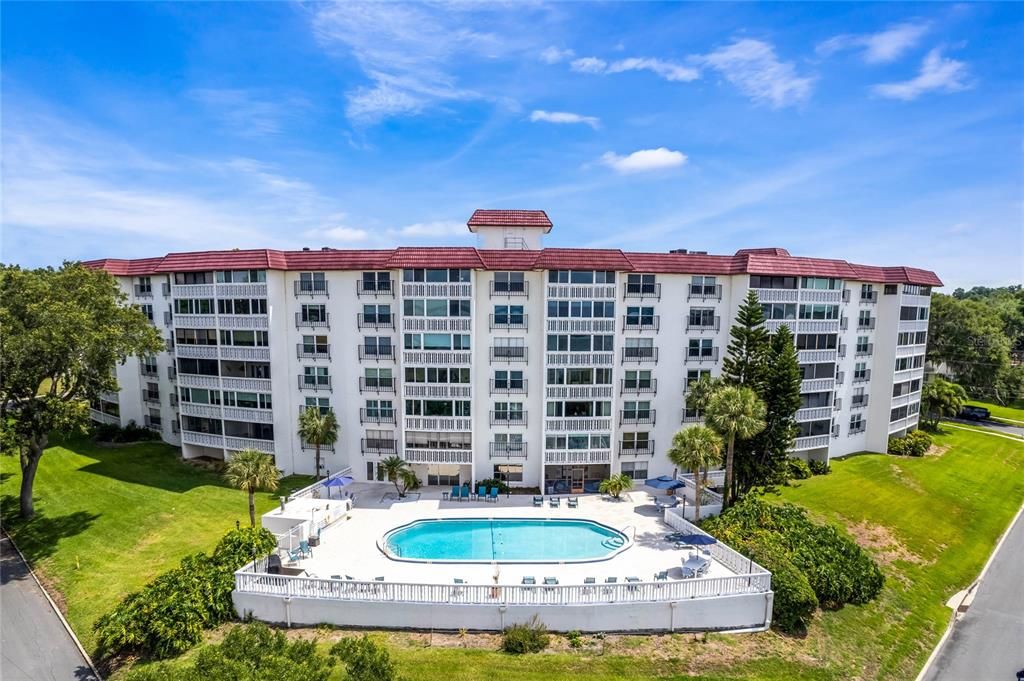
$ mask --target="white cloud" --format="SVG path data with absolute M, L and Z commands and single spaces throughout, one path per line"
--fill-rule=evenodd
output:
M 466 224 L 458 221 L 451 220 L 449 221 L 439 221 L 416 223 L 405 226 L 395 230 L 398 236 L 412 238 L 425 238 L 429 239 L 453 236 L 464 236 L 469 233 Z
M 653 58 L 628 58 L 610 64 L 607 68 L 606 73 L 619 73 L 628 71 L 647 70 L 652 72 L 668 81 L 681 82 L 693 81 L 700 77 L 699 69 Z
M 625 156 L 621 156 L 613 152 L 606 152 L 600 159 L 601 163 L 613 169 L 621 174 L 629 174 L 659 170 L 682 166 L 687 160 L 687 156 L 681 152 L 668 149 L 664 147 L 653 149 L 639 150 Z
M 910 49 L 917 45 L 930 28 L 928 23 L 905 22 L 899 24 L 891 25 L 881 32 L 866 34 L 844 34 L 835 36 L 819 44 L 815 49 L 818 54 L 827 56 L 844 49 L 863 49 L 863 59 L 869 63 L 884 63 L 893 61 Z
M 569 112 L 551 112 L 543 110 L 534 110 L 529 117 L 532 122 L 545 122 L 559 124 L 585 124 L 590 126 L 595 129 L 599 129 L 600 123 L 599 118 L 592 116 L 587 116 Z
M 572 58 L 575 54 L 572 49 L 560 49 L 554 46 L 549 46 L 541 52 L 539 56 L 541 60 L 548 64 L 555 64 Z
M 605 72 L 608 63 L 603 60 L 595 57 L 582 57 L 572 61 L 570 65 L 571 69 L 576 72 L 600 74 Z
M 333 241 L 341 243 L 354 243 L 363 242 L 369 239 L 370 234 L 366 230 L 343 226 L 338 226 L 317 231 L 311 234 L 324 237 Z
M 774 109 L 802 102 L 810 95 L 813 83 L 813 78 L 798 75 L 793 62 L 780 62 L 771 44 L 753 39 L 741 39 L 708 54 L 694 57 L 695 61 L 721 73 L 724 78 L 757 103 L 767 103 Z
M 940 48 L 934 48 L 924 58 L 920 72 L 915 78 L 906 81 L 874 85 L 873 91 L 880 96 L 907 101 L 913 100 L 926 92 L 940 92 L 949 93 L 961 91 L 969 88 L 967 67 L 964 62 L 943 57 Z
M 216 115 L 231 133 L 244 137 L 261 137 L 279 133 L 287 118 L 297 110 L 308 108 L 308 102 L 302 98 L 289 96 L 278 93 L 273 99 L 266 97 L 262 98 L 251 92 L 241 89 L 196 88 L 187 93 L 190 98 L 199 102 Z

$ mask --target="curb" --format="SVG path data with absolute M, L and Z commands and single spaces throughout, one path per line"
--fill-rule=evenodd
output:
M 27 568 L 30 575 L 43 594 L 53 611 L 57 616 L 97 680 L 105 681 L 96 668 L 91 658 L 82 645 L 67 621 L 47 591 L 37 577 L 31 564 L 26 559 L 14 541 L 6 531 L 2 531 L 2 537 L 6 539 L 14 549 Z
M 964 595 L 957 607 L 953 609 L 953 614 L 945 632 L 934 648 L 914 681 L 923 681 L 943 646 L 952 632 L 956 623 L 963 616 L 959 612 L 959 607 L 978 587 L 987 573 L 991 564 L 1001 548 L 1010 531 L 1024 514 L 1024 505 L 1022 505 L 1001 535 L 977 579 L 964 590 Z

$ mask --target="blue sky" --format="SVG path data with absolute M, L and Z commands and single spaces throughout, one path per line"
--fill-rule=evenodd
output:
M 782 246 L 797 254 L 933 268 L 950 286 L 1020 282 L 1022 275 L 1024 68 L 1024 7 L 1017 4 L 601 4 L 481 3 L 340 5 L 283 3 L 4 3 L 2 24 L 3 260 L 28 265 L 55 264 L 65 258 L 140 257 L 172 251 L 240 247 L 349 247 L 475 243 L 463 226 L 473 208 L 544 208 L 556 223 L 547 245 L 616 247 L 658 251 L 681 247 L 728 254 L 741 247 Z

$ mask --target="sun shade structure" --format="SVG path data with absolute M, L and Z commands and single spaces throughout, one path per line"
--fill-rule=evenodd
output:
M 684 483 L 669 476 L 665 475 L 654 478 L 645 480 L 645 486 L 655 489 L 662 490 L 672 490 L 681 488 L 685 486 Z

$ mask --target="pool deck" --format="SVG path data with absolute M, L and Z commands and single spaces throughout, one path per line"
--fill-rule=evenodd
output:
M 556 577 L 560 584 L 582 584 L 587 576 L 603 583 L 607 577 L 617 577 L 620 583 L 634 576 L 645 582 L 653 580 L 655 573 L 666 569 L 670 580 L 682 579 L 681 563 L 689 556 L 691 550 L 675 548 L 662 539 L 672 530 L 662 519 L 663 513 L 654 506 L 654 497 L 646 490 L 633 490 L 618 501 L 595 495 L 580 495 L 578 508 L 568 509 L 564 495 L 559 508 L 550 508 L 547 502 L 540 508 L 532 506 L 532 495 L 501 495 L 496 503 L 484 501 L 444 501 L 441 488 L 426 488 L 401 500 L 396 499 L 394 485 L 378 483 L 353 483 L 345 491 L 356 496 L 357 502 L 348 519 L 337 522 L 321 531 L 321 545 L 313 548 L 311 558 L 285 563 L 286 567 L 302 569 L 310 576 L 328 578 L 333 575 L 350 576 L 360 581 L 382 577 L 389 582 L 451 584 L 454 578 L 460 578 L 471 584 L 519 584 L 524 576 L 534 576 L 539 584 L 546 577 Z M 501 563 L 497 567 L 492 563 L 429 563 L 394 560 L 381 553 L 377 541 L 389 530 L 412 521 L 430 518 L 551 518 L 592 520 L 624 532 L 629 538 L 635 536 L 632 546 L 608 559 L 586 562 L 556 563 Z M 712 558 L 707 577 L 728 577 L 735 573 Z M 318 503 L 332 503 L 331 499 L 319 499 Z

